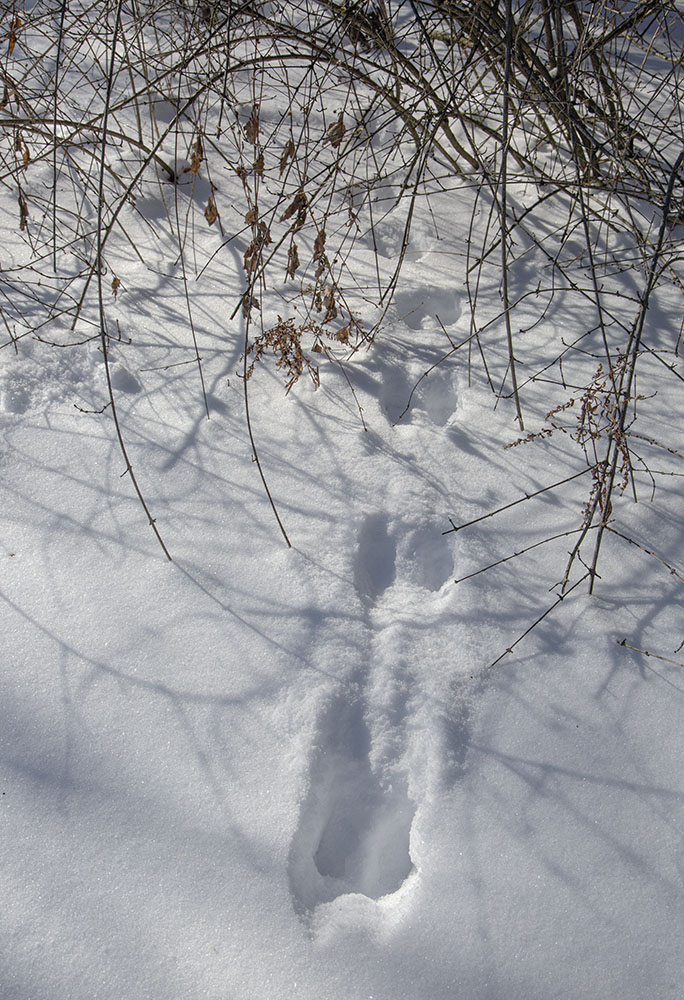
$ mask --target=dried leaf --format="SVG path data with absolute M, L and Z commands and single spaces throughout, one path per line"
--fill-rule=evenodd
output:
M 320 343 L 316 342 L 311 348 L 312 352 L 317 353 L 322 353 L 323 349 Z
M 204 158 L 203 147 L 201 136 L 198 136 L 191 149 L 191 164 L 189 170 L 194 175 L 198 174 Z
M 218 218 L 218 210 L 214 198 L 210 195 L 206 206 L 204 212 L 205 217 L 209 225 L 212 226 Z
M 17 33 L 22 24 L 21 19 L 16 15 L 11 22 L 9 32 L 9 55 L 12 55 L 17 41 Z
M 263 246 L 272 243 L 269 229 L 267 224 L 263 221 L 258 223 L 257 232 L 257 236 L 256 238 L 259 246 Z
M 280 175 L 281 177 L 285 170 L 290 159 L 294 155 L 295 149 L 294 141 L 290 139 L 284 148 L 280 158 L 279 167 Z
M 243 262 L 244 270 L 249 274 L 253 273 L 258 264 L 259 258 L 259 247 L 256 241 L 252 241 L 252 242 L 244 253 Z
M 338 148 L 342 143 L 346 130 L 343 120 L 343 115 L 341 111 L 337 122 L 334 123 L 327 129 L 326 136 L 333 148 Z
M 20 133 L 17 133 L 14 144 L 15 153 L 22 153 L 23 166 L 26 168 L 30 160 L 30 154 L 28 146 L 23 139 Z
M 259 105 L 254 105 L 252 111 L 244 129 L 246 138 L 250 143 L 255 144 L 257 143 L 259 132 Z
M 286 277 L 294 278 L 300 262 L 297 245 L 292 241 L 288 251 L 288 259 L 286 271 Z
M 313 260 L 321 260 L 325 255 L 325 251 L 326 233 L 324 229 L 319 230 L 314 244 L 313 255 Z
M 21 189 L 19 189 L 18 198 L 18 202 L 20 210 L 20 229 L 25 231 L 28 220 L 29 214 L 27 201 Z
M 310 324 L 296 325 L 293 318 L 285 320 L 279 315 L 277 324 L 269 330 L 263 330 L 249 347 L 244 357 L 252 355 L 252 359 L 246 370 L 246 378 L 251 376 L 257 363 L 270 351 L 275 356 L 276 366 L 287 376 L 286 391 L 289 392 L 305 370 L 311 378 L 315 388 L 319 388 L 320 382 L 319 371 L 304 354 L 301 344 L 302 335 L 312 329 Z
M 254 162 L 253 173 L 254 171 L 255 176 L 263 177 L 264 171 L 264 156 L 262 152 Z
M 111 283 L 112 292 L 116 300 L 118 293 L 121 286 L 121 282 L 118 277 L 114 276 Z
M 338 341 L 345 344 L 349 344 L 350 334 L 350 324 L 348 324 L 337 331 L 336 330 L 335 336 Z
M 258 211 L 256 207 L 251 207 L 245 215 L 244 220 L 247 225 L 252 225 L 257 221 L 258 215 Z
M 301 227 L 306 219 L 307 203 L 307 195 L 301 187 L 281 217 L 280 221 L 285 221 L 292 217 L 297 212 L 296 227 Z
M 325 285 L 322 291 L 322 305 L 326 310 L 326 314 L 324 318 L 324 322 L 329 322 L 336 318 L 338 313 L 334 297 L 334 291 L 331 285 Z
M 258 300 L 252 295 L 245 293 L 242 300 L 242 312 L 244 317 L 248 319 L 252 308 L 261 309 Z

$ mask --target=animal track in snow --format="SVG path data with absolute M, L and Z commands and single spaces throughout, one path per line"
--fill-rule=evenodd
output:
M 31 404 L 31 395 L 28 389 L 15 380 L 7 379 L 2 386 L 0 393 L 0 408 L 5 412 L 19 414 L 25 413 L 29 408 Z
M 407 377 L 403 368 L 399 366 L 386 369 L 383 374 L 381 389 L 379 395 L 379 401 L 390 423 L 395 423 L 405 409 L 410 395 L 412 386 Z
M 349 704 L 340 698 L 330 706 L 320 729 L 318 758 L 312 770 L 309 794 L 303 805 L 290 859 L 290 882 L 296 909 L 302 913 L 310 913 L 320 904 L 350 893 L 359 893 L 374 900 L 399 890 L 413 869 L 409 848 L 409 837 L 414 811 L 403 779 L 397 777 L 391 783 L 383 783 L 372 770 L 369 757 L 371 739 L 360 700 Z
M 127 369 L 120 365 L 112 366 L 111 377 L 112 387 L 114 390 L 128 394 L 135 394 L 142 391 L 142 386 L 139 380 L 131 373 Z
M 458 402 L 458 397 L 452 374 L 448 367 L 436 369 L 420 382 L 414 395 L 412 405 L 423 410 L 434 424 L 438 426 L 445 426 L 455 412 Z
M 398 544 L 397 569 L 401 576 L 413 584 L 434 592 L 438 591 L 454 574 L 453 556 L 448 543 L 439 530 L 428 526 L 421 526 L 408 531 Z
M 454 568 L 453 557 L 450 546 L 438 529 L 429 525 L 409 526 L 399 523 L 390 530 L 388 516 L 378 513 L 367 517 L 360 530 L 354 569 L 354 580 L 356 588 L 361 596 L 374 602 L 394 583 L 397 576 L 411 584 L 432 591 L 438 591 L 453 576 Z
M 454 572 L 452 549 L 436 527 L 391 521 L 385 512 L 368 515 L 360 527 L 354 563 L 354 583 L 365 608 L 370 638 L 366 659 L 349 683 L 346 692 L 330 702 L 320 720 L 309 779 L 309 789 L 301 805 L 298 827 L 290 851 L 289 867 L 290 887 L 295 908 L 304 918 L 313 918 L 318 907 L 354 893 L 376 900 L 398 893 L 415 869 L 410 847 L 410 835 L 416 808 L 408 792 L 408 775 L 417 759 L 421 768 L 424 747 L 416 754 L 406 717 L 430 704 L 405 658 L 406 650 L 416 649 L 408 629 L 392 621 L 384 627 L 374 628 L 373 623 L 387 614 L 382 595 L 396 586 L 414 588 L 417 600 L 421 589 L 427 605 L 439 608 L 442 597 L 432 600 L 424 591 L 439 591 Z M 441 716 L 435 719 L 434 747 L 438 747 L 448 770 L 457 776 L 467 742 L 467 718 L 445 706 Z
M 394 305 L 399 315 L 409 328 L 413 330 L 421 330 L 425 321 L 435 322 L 437 316 L 445 326 L 450 326 L 457 321 L 461 313 L 461 306 L 460 297 L 451 290 L 428 288 L 413 292 L 405 292 L 397 294 L 394 299 Z
M 402 368 L 387 369 L 384 374 L 382 386 L 379 395 L 379 399 L 390 423 L 405 425 L 411 422 L 414 411 L 422 410 L 433 424 L 443 427 L 448 423 L 458 406 L 458 396 L 453 371 L 446 364 L 431 371 L 429 375 L 410 380 Z
M 388 533 L 386 516 L 382 514 L 375 514 L 367 517 L 360 531 L 354 570 L 354 580 L 357 591 L 362 596 L 374 602 L 394 581 L 396 573 L 396 543 Z

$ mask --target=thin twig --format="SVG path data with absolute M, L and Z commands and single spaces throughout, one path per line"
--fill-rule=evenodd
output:
M 556 609 L 561 602 L 585 580 L 589 577 L 590 573 L 588 572 L 581 577 L 570 587 L 566 589 L 558 595 L 557 600 L 540 615 L 500 656 L 489 665 L 489 669 L 497 665 L 506 655 L 510 654 L 517 645 L 552 612 Z
M 672 659 L 667 657 L 630 644 L 624 637 L 622 640 L 617 641 L 617 644 L 624 647 L 640 653 L 650 658 L 655 658 L 668 663 L 682 667 L 684 667 L 684 663 Z
M 103 229 L 102 210 L 104 202 L 104 185 L 107 139 L 107 124 L 113 83 L 117 44 L 123 0 L 118 0 L 116 10 L 111 46 L 110 66 L 106 84 L 105 103 L 102 119 L 101 155 L 99 186 L 96 265 L 100 330 L 100 339 L 108 392 L 112 415 L 121 452 L 125 462 L 124 476 L 127 472 L 144 511 L 164 553 L 170 562 L 172 558 L 153 518 L 140 488 L 127 451 L 117 410 L 110 369 L 108 343 L 109 338 L 106 328 L 103 285 L 104 262 L 102 237 Z
M 588 467 L 580 472 L 548 486 L 531 493 L 526 494 L 520 498 L 470 521 L 457 525 L 449 518 L 452 528 L 442 533 L 444 535 L 464 529 L 487 519 L 495 516 L 502 512 L 542 494 L 559 487 L 590 472 L 595 467 Z
M 582 528 L 571 529 L 545 538 L 510 554 L 471 573 L 454 580 L 454 584 L 458 584 L 488 571 L 527 553 L 535 549 L 548 543 L 580 532 Z

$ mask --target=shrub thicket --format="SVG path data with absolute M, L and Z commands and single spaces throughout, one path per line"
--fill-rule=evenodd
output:
M 649 455 L 676 450 L 675 443 L 638 435 L 636 377 L 644 357 L 660 365 L 665 379 L 679 379 L 679 328 L 648 330 L 647 315 L 662 283 L 683 291 L 679 239 L 684 193 L 682 103 L 679 98 L 684 31 L 677 3 L 646 0 L 611 5 L 571 0 L 396 0 L 257 2 L 150 0 L 25 3 L 3 3 L 0 179 L 15 199 L 21 247 L 0 273 L 6 348 L 29 336 L 50 339 L 56 318 L 76 336 L 101 342 L 115 424 L 125 454 L 108 365 L 108 303 L 121 287 L 109 249 L 124 242 L 146 264 L 145 253 L 131 233 L 153 188 L 165 210 L 153 223 L 184 284 L 190 354 L 204 390 L 194 302 L 199 228 L 215 233 L 215 255 L 239 243 L 242 277 L 230 309 L 241 327 L 248 420 L 248 379 L 257 360 L 273 352 L 289 387 L 303 371 L 318 379 L 317 356 L 339 358 L 382 335 L 384 318 L 400 278 L 416 207 L 431 191 L 457 190 L 471 204 L 471 227 L 462 263 L 472 322 L 466 343 L 471 363 L 481 365 L 496 395 L 513 399 L 520 441 L 563 435 L 584 453 L 592 482 L 561 583 L 561 594 L 588 576 L 593 588 L 602 536 L 614 526 L 613 497 L 634 484 L 635 465 L 649 468 Z M 354 264 L 359 239 L 373 246 L 379 216 L 390 211 L 402 221 L 392 267 L 377 268 L 376 288 L 363 288 Z M 515 318 L 522 303 L 537 310 L 537 323 L 578 310 L 589 319 L 571 342 L 549 336 L 544 354 L 528 355 Z M 526 428 L 526 405 L 542 384 L 558 399 L 542 428 Z M 378 307 L 372 324 L 364 326 L 360 304 L 370 296 Z M 242 201 L 226 199 L 222 176 L 238 181 Z

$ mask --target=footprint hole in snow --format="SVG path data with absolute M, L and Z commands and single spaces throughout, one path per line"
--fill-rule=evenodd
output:
M 402 367 L 387 368 L 382 375 L 382 387 L 379 394 L 379 401 L 390 423 L 395 423 L 405 411 L 411 395 L 412 385 Z M 401 419 L 404 424 L 410 422 L 410 411 Z
M 424 288 L 411 292 L 406 292 L 396 295 L 394 299 L 394 306 L 401 319 L 412 330 L 420 330 L 426 322 L 437 324 L 437 316 L 442 324 L 447 327 L 456 323 L 461 314 L 461 303 L 460 296 L 447 289 Z
M 383 513 L 367 516 L 360 530 L 354 568 L 354 580 L 357 591 L 361 596 L 374 601 L 393 584 L 396 573 L 396 542 L 388 533 L 388 519 Z
M 408 849 L 413 810 L 403 783 L 384 789 L 372 773 L 367 762 L 356 762 L 349 767 L 349 762 L 337 761 L 335 791 L 329 806 L 330 812 L 324 825 L 313 858 L 315 866 L 320 875 L 337 883 L 333 888 L 335 896 L 350 892 L 359 892 L 375 900 L 399 889 L 414 867 Z
M 138 393 L 142 390 L 141 384 L 135 376 L 121 366 L 118 365 L 112 368 L 111 379 L 113 389 L 123 393 L 132 395 Z
M 448 368 L 441 369 L 437 368 L 421 381 L 415 393 L 415 405 L 423 409 L 433 424 L 444 427 L 456 411 L 458 403 L 458 397 L 452 374 Z
M 400 543 L 397 564 L 401 576 L 412 584 L 434 592 L 438 591 L 454 576 L 454 560 L 449 542 L 442 534 L 441 529 L 427 525 L 409 531 Z
M 381 404 L 390 423 L 404 426 L 410 423 L 415 410 L 421 410 L 433 424 L 442 427 L 448 423 L 458 407 L 458 395 L 454 373 L 445 365 L 433 369 L 427 376 L 424 372 L 412 379 L 407 376 L 403 369 L 388 370 L 384 373 L 382 387 L 379 396 Z
M 2 391 L 1 398 L 1 406 L 3 411 L 16 414 L 23 414 L 29 409 L 31 402 L 31 396 L 29 391 L 20 385 L 10 384 Z
M 405 779 L 397 775 L 391 784 L 382 783 L 372 769 L 369 758 L 371 740 L 361 703 L 347 704 L 337 701 L 329 710 L 321 727 L 319 756 L 312 770 L 310 790 L 302 809 L 291 853 L 290 876 L 295 907 L 301 912 L 312 912 L 318 904 L 330 902 L 340 896 L 357 893 L 376 900 L 399 890 L 414 869 L 409 850 L 410 831 L 415 810 L 409 796 Z

